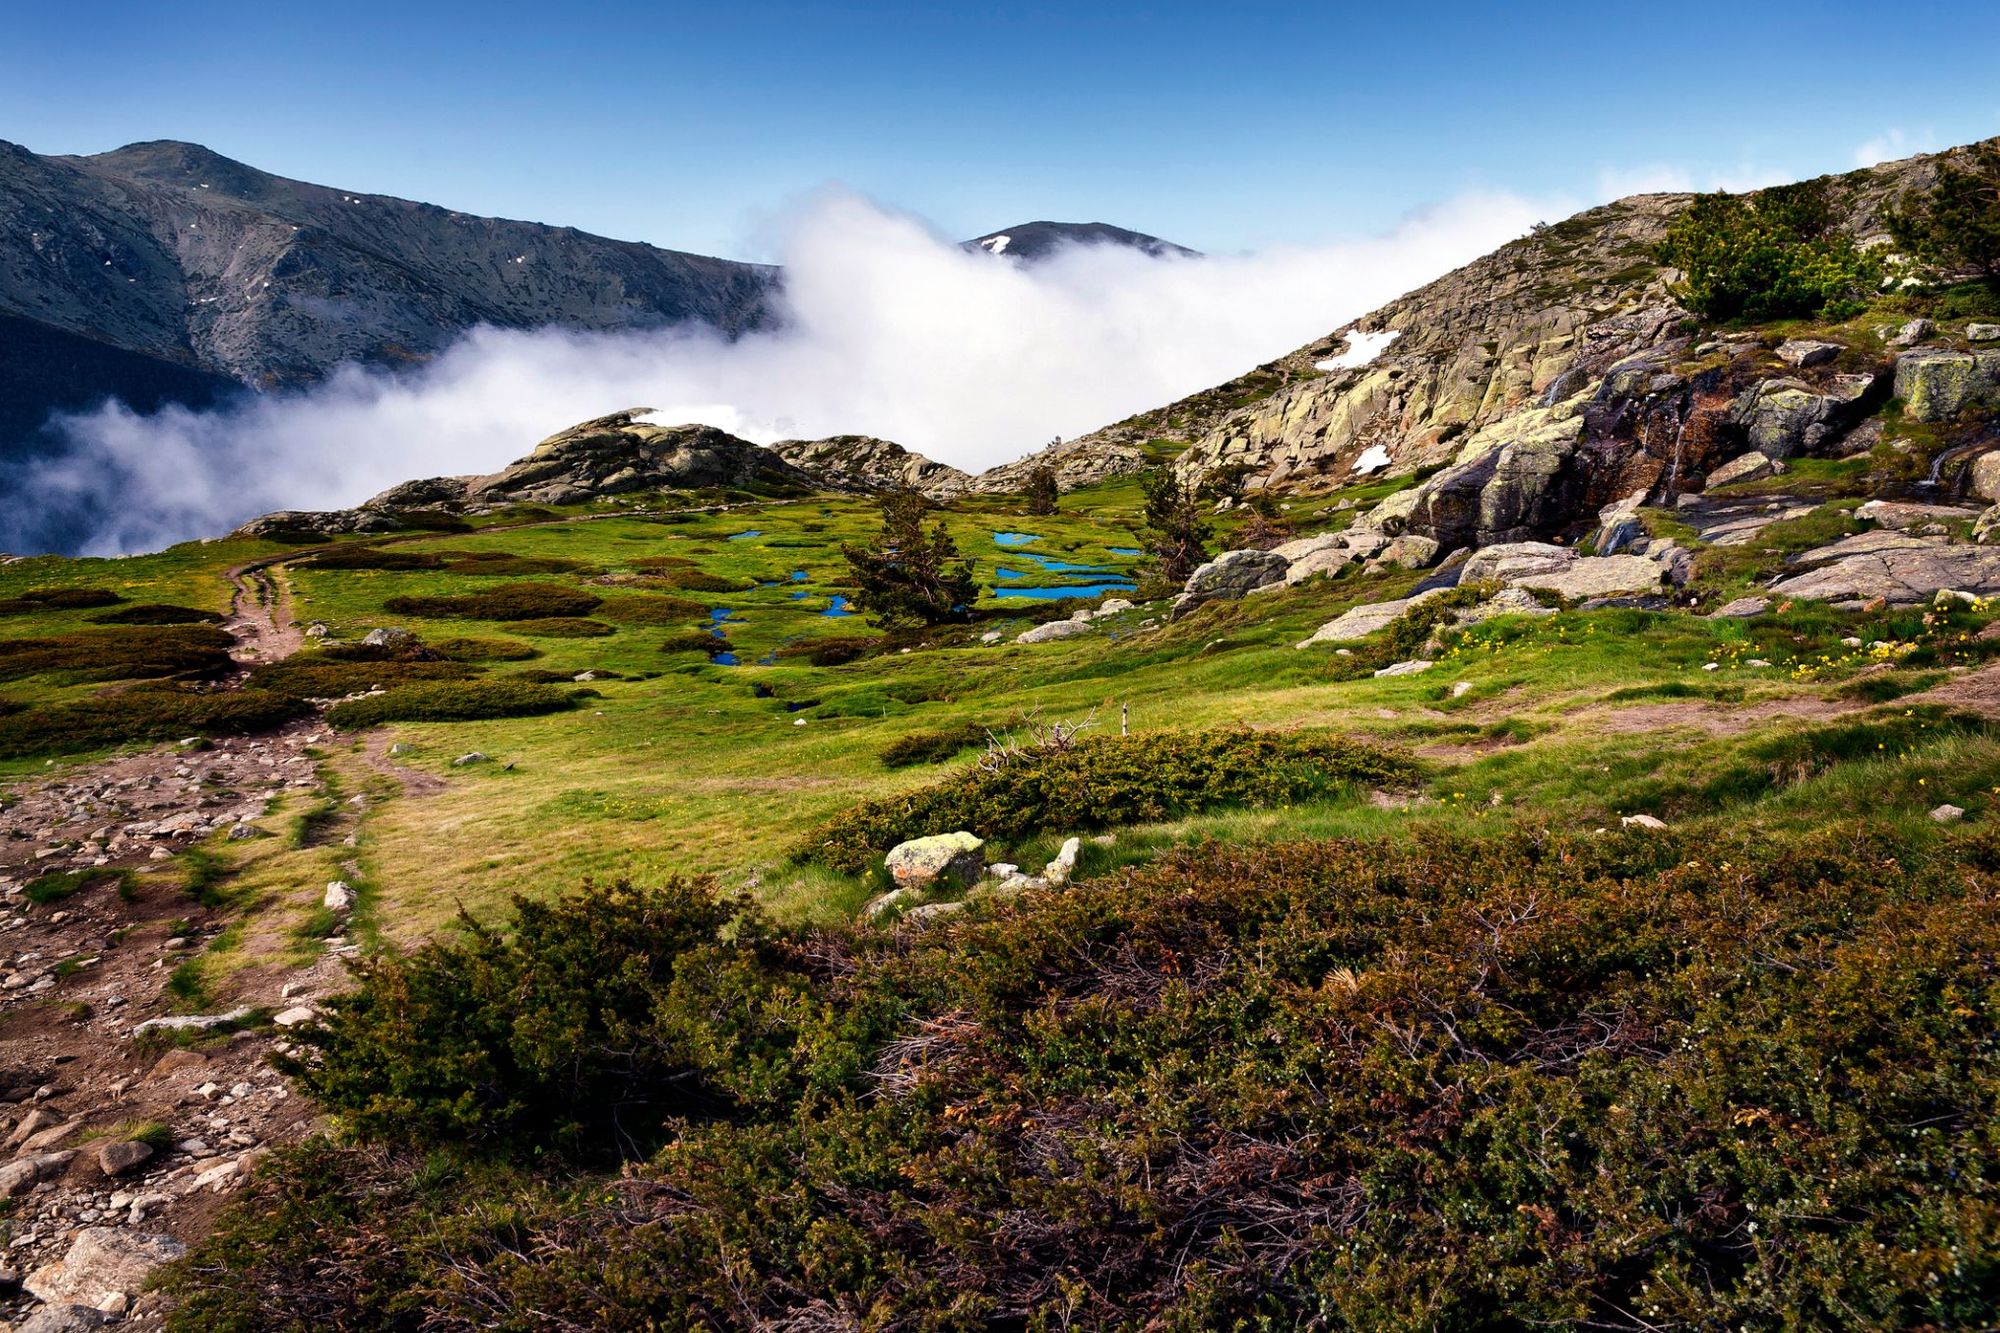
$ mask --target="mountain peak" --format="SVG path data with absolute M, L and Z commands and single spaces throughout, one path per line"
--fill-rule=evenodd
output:
M 991 232 L 963 244 L 967 250 L 980 249 L 992 254 L 1032 262 L 1048 258 L 1065 246 L 1076 245 L 1112 246 L 1133 249 L 1152 257 L 1198 258 L 1198 252 L 1151 235 L 1100 222 L 1068 223 L 1040 220 Z

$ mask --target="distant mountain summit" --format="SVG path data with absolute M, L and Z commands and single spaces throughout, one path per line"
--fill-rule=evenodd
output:
M 1099 222 L 1067 223 L 1036 221 L 993 232 L 964 243 L 967 248 L 1030 262 L 1046 259 L 1065 246 L 1076 245 L 1116 246 L 1135 250 L 1152 257 L 1199 258 L 1198 252 L 1154 236 Z

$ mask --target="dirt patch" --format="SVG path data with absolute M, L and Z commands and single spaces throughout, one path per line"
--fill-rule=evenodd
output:
M 1925 691 L 1907 696 L 1897 702 L 1905 705 L 1926 704 L 1946 706 L 1961 709 L 1988 717 L 2000 718 L 2000 662 L 1970 672 Z
M 448 784 L 436 775 L 397 763 L 390 753 L 391 742 L 389 736 L 378 732 L 369 741 L 364 752 L 364 758 L 371 770 L 397 783 L 403 796 L 421 798 L 437 795 L 447 789 Z
M 1731 736 L 1746 733 L 1768 722 L 1782 718 L 1821 720 L 1852 712 L 1866 705 L 1809 697 L 1758 700 L 1732 704 L 1692 700 L 1678 700 L 1591 709 L 1574 715 L 1567 729 L 1629 735 L 1686 727 L 1700 730 L 1712 736 Z

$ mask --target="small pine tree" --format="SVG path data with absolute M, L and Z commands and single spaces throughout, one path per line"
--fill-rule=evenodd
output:
M 1880 261 L 1834 227 L 1833 207 L 1822 182 L 1809 182 L 1763 190 L 1753 195 L 1701 194 L 1669 225 L 1657 259 L 1681 271 L 1684 279 L 1671 290 L 1678 301 L 1704 319 L 1756 321 L 1841 312 L 1874 290 L 1882 274 Z
M 1971 171 L 1941 165 L 1935 187 L 1921 194 L 1906 198 L 1887 212 L 1886 219 L 1894 243 L 1935 278 L 1969 270 L 1979 273 L 1986 281 L 2000 286 L 2000 147 L 1985 143 L 1976 148 Z
M 945 525 L 941 521 L 926 535 L 923 521 L 932 508 L 922 495 L 912 490 L 885 494 L 880 501 L 882 530 L 868 547 L 841 546 L 855 578 L 854 604 L 880 628 L 906 628 L 939 624 L 963 618 L 978 592 L 970 560 L 963 560 Z
M 1042 466 L 1034 469 L 1029 476 L 1026 492 L 1029 513 L 1038 516 L 1054 515 L 1058 510 L 1059 491 L 1056 472 L 1052 467 Z
M 1157 577 L 1172 584 L 1182 584 L 1195 569 L 1209 559 L 1208 543 L 1213 535 L 1206 508 L 1208 498 L 1200 488 L 1180 478 L 1170 466 L 1151 470 L 1142 480 L 1144 503 L 1143 514 L 1147 548 L 1157 567 Z

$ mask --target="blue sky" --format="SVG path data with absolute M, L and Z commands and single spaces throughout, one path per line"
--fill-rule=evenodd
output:
M 91 152 L 150 137 L 191 139 L 280 174 L 711 253 L 767 258 L 777 216 L 814 187 L 836 180 L 964 236 L 1039 217 L 1119 222 L 1210 251 L 1231 252 L 1377 230 L 1425 203 L 1480 189 L 1577 204 L 1648 186 L 1742 184 L 1853 167 L 1872 145 L 1889 156 L 2000 133 L 2000 4 L 1542 4 L 790 4 L 446 4 L 26 3 L 0 5 L 0 136 L 42 152 Z

